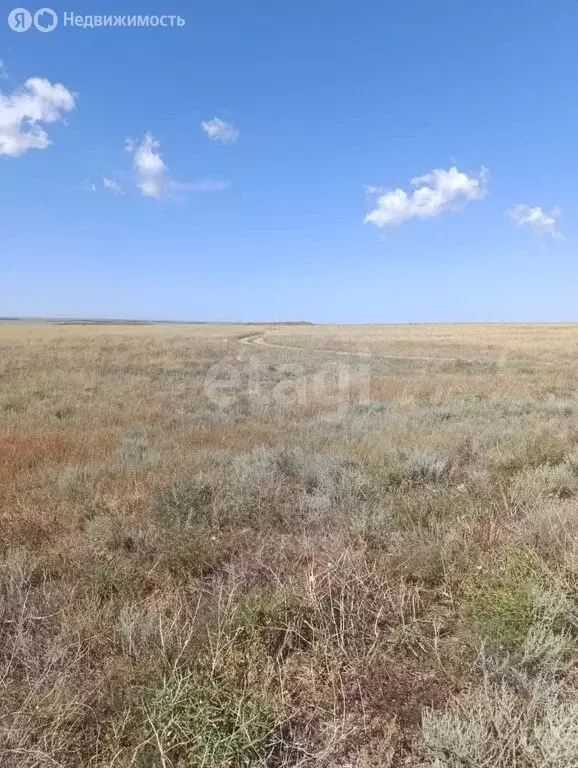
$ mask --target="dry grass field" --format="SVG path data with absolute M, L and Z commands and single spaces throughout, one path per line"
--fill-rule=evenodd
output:
M 2 323 L 0 331 L 0 760 L 1 768 L 389 768 L 570 768 L 578 766 L 578 325 L 306 326 L 65 325 Z

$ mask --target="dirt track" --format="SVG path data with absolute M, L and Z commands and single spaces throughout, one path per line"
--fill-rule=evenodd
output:
M 266 341 L 266 337 L 270 334 L 276 333 L 274 330 L 269 330 L 240 338 L 240 343 L 247 346 L 262 346 L 277 349 L 282 349 L 301 352 L 316 352 L 325 353 L 343 356 L 353 356 L 394 360 L 409 361 L 440 362 L 458 362 L 461 358 L 451 357 L 438 357 L 395 355 L 378 355 L 365 351 L 354 351 L 340 350 L 328 348 L 317 348 L 311 349 L 304 347 L 299 347 L 282 344 L 276 344 Z

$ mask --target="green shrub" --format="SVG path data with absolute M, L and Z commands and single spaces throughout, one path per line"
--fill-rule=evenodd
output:
M 290 646 L 286 639 L 294 635 L 294 612 L 288 595 L 274 588 L 263 588 L 250 593 L 225 610 L 218 625 L 209 631 L 206 642 L 199 647 L 192 668 L 184 669 L 175 666 L 157 682 L 145 691 L 141 702 L 142 726 L 149 737 L 154 733 L 154 746 L 147 750 L 147 766 L 157 765 L 153 758 L 158 757 L 167 764 L 211 768 L 253 768 L 277 765 L 282 749 L 283 703 L 278 696 L 280 652 Z
M 148 766 L 165 765 L 200 766 L 204 768 L 254 768 L 274 765 L 273 759 L 280 741 L 278 720 L 268 709 L 267 704 L 261 697 L 243 686 L 233 686 L 230 680 L 202 676 L 196 671 L 185 673 L 176 671 L 164 678 L 157 687 L 147 691 L 141 706 L 145 733 L 150 744 L 143 754 L 141 764 Z
M 537 607 L 534 595 L 544 573 L 543 567 L 539 557 L 529 550 L 513 548 L 505 553 L 491 568 L 490 572 L 481 571 L 478 577 L 466 586 L 466 598 L 469 617 L 476 631 L 483 639 L 500 648 L 507 650 L 515 650 L 521 647 L 537 616 Z

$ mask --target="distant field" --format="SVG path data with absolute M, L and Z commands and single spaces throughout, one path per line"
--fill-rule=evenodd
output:
M 389 326 L 56 324 L 5 322 L 0 327 L 0 763 L 8 768 L 235 768 L 309 766 L 316 768 L 567 768 L 578 765 L 577 631 L 578 625 L 578 325 L 431 325 Z
M 449 324 L 445 325 L 376 325 L 292 327 L 281 327 L 276 332 L 279 340 L 307 348 L 324 347 L 353 351 L 365 350 L 381 355 L 392 354 L 410 356 L 414 355 L 438 357 L 449 356 L 473 360 L 482 358 L 498 361 L 505 359 L 555 360 L 562 362 L 575 361 L 578 351 L 578 324 L 548 324 L 543 325 L 521 324 Z

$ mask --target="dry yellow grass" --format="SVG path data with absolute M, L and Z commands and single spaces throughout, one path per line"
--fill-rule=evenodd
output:
M 71 325 L 2 323 L 0 335 L 0 765 L 12 768 L 156 768 L 268 766 L 474 768 L 566 768 L 577 764 L 576 631 L 578 482 L 577 377 L 578 325 L 314 326 Z

